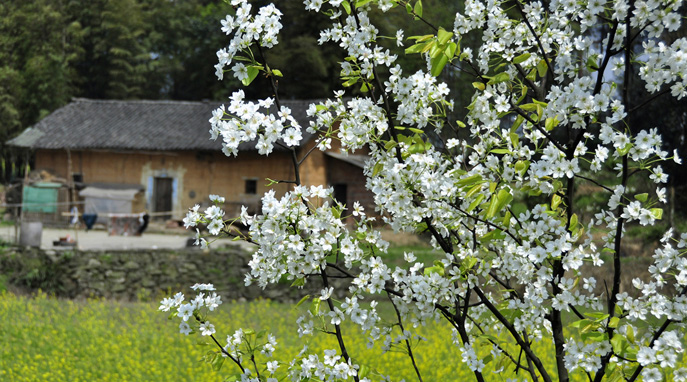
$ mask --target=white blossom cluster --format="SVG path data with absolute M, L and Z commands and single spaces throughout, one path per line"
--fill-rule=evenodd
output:
M 344 148 L 352 151 L 364 147 L 374 141 L 389 129 L 384 109 L 368 98 L 354 98 L 346 102 L 342 97 L 344 92 L 337 92 L 337 98 L 318 104 L 311 104 L 307 111 L 307 116 L 314 118 L 307 130 L 312 134 L 323 133 L 324 138 L 318 147 L 323 150 L 330 148 L 332 138 L 339 140 Z
M 249 263 L 251 270 L 246 276 L 246 285 L 256 282 L 262 287 L 278 281 L 285 275 L 289 280 L 303 279 L 312 274 L 318 275 L 326 265 L 328 256 L 337 248 L 342 256 L 342 261 L 348 265 L 361 260 L 363 255 L 362 245 L 346 228 L 340 217 L 342 206 L 330 205 L 333 190 L 331 188 L 298 186 L 281 198 L 277 198 L 273 190 L 268 191 L 262 198 L 262 215 L 250 216 L 244 212 L 241 216 L 242 223 L 250 226 L 250 237 L 259 246 Z M 367 245 L 387 245 L 380 238 L 369 235 Z M 363 220 L 367 218 L 362 214 Z
M 235 57 L 256 42 L 263 47 L 270 48 L 278 43 L 278 34 L 282 27 L 280 20 L 282 13 L 272 4 L 260 8 L 257 15 L 251 15 L 252 5 L 246 0 L 231 0 L 231 5 L 237 8 L 234 16 L 229 15 L 221 22 L 222 26 L 221 30 L 226 34 L 233 36 L 227 47 L 221 49 L 217 52 L 218 62 L 215 66 L 217 79 L 223 79 L 225 67 L 231 65 Z M 241 62 L 236 62 L 232 68 L 235 76 L 239 81 L 248 78 L 247 66 Z
M 324 350 L 324 356 L 322 361 L 317 354 L 308 354 L 305 356 L 303 351 L 296 360 L 294 360 L 290 366 L 289 375 L 292 381 L 296 381 L 305 379 L 330 380 L 347 380 L 357 375 L 358 366 L 345 361 L 334 349 Z M 302 350 L 307 350 L 307 347 Z
M 223 152 L 228 156 L 238 154 L 239 145 L 257 140 L 255 147 L 261 155 L 269 155 L 277 143 L 291 148 L 299 145 L 302 139 L 301 127 L 297 120 L 292 116 L 290 107 L 281 106 L 276 114 L 268 112 L 274 105 L 274 98 L 268 98 L 256 102 L 246 101 L 244 90 L 238 90 L 232 94 L 230 103 L 228 107 L 222 106 L 213 112 L 213 116 L 210 120 L 211 126 L 210 133 L 213 140 L 221 136 L 223 143 Z M 259 111 L 264 109 L 267 113 Z
M 173 314 L 181 319 L 179 329 L 181 334 L 188 335 L 194 332 L 198 332 L 203 336 L 209 336 L 215 334 L 215 326 L 208 321 L 201 318 L 202 317 L 218 308 L 222 304 L 221 297 L 216 293 L 213 284 L 196 284 L 191 287 L 193 290 L 204 291 L 199 293 L 191 300 L 185 303 L 185 297 L 180 291 L 172 298 L 164 298 L 161 303 L 159 310 L 165 312 L 172 311 Z

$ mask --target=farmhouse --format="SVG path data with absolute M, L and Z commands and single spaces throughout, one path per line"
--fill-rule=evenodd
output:
M 208 120 L 220 102 L 138 101 L 75 99 L 71 103 L 57 110 L 8 143 L 12 145 L 32 150 L 35 156 L 35 171 L 42 171 L 75 183 L 69 200 L 86 201 L 79 206 L 82 211 L 100 213 L 137 213 L 148 211 L 151 215 L 178 220 L 195 204 L 207 204 L 209 194 L 225 195 L 227 214 L 237 214 L 241 205 L 246 205 L 255 212 L 259 207 L 260 196 L 271 187 L 282 195 L 291 186 L 287 183 L 269 185 L 269 180 L 293 180 L 293 168 L 290 151 L 276 148 L 268 157 L 259 155 L 253 142 L 240 145 L 238 157 L 227 157 L 221 151 L 220 140 L 210 141 Z M 325 153 L 313 149 L 310 158 L 301 165 L 301 182 L 306 185 L 332 185 L 337 199 L 350 205 L 357 199 L 365 205 L 370 205 L 371 197 L 365 186 L 362 170 L 366 155 L 343 155 L 335 150 Z M 306 114 L 309 101 L 283 101 L 304 128 L 309 125 Z M 300 155 L 314 148 L 316 138 L 303 130 L 304 139 L 298 150 Z

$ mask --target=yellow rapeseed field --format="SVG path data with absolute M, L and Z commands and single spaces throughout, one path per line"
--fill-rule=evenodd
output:
M 99 300 L 75 301 L 52 298 L 42 293 L 30 298 L 2 292 L 0 299 L 0 381 L 49 381 L 53 382 L 132 381 L 221 381 L 236 370 L 227 362 L 219 372 L 212 371 L 211 366 L 198 361 L 209 348 L 198 345 L 199 335 L 184 336 L 178 333 L 178 319 L 168 320 L 166 314 L 157 311 L 157 303 L 127 303 Z M 319 333 L 311 337 L 298 338 L 294 330 L 297 313 L 288 305 L 263 300 L 247 303 L 225 302 L 221 311 L 211 317 L 221 342 L 237 328 L 267 329 L 277 337 L 277 359 L 284 360 L 298 353 L 306 343 L 320 354 L 325 349 L 337 349 L 334 336 Z M 450 343 L 451 332 L 447 325 L 437 324 L 420 332 L 428 341 L 419 344 L 414 350 L 425 381 L 462 381 L 475 379 L 460 361 L 460 351 Z M 361 363 L 389 375 L 393 381 L 416 379 L 407 356 L 399 352 L 382 353 L 379 349 L 368 349 L 366 340 L 354 326 L 344 326 L 348 346 L 352 355 Z M 498 374 L 492 373 L 493 367 L 490 363 L 485 372 L 489 380 L 502 381 L 515 376 L 507 370 Z

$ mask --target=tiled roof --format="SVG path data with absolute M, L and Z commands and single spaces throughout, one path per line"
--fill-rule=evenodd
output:
M 210 140 L 210 125 L 208 121 L 212 116 L 212 111 L 220 106 L 222 102 L 150 101 L 127 101 L 78 99 L 55 111 L 7 143 L 16 146 L 37 149 L 66 149 L 156 150 L 221 150 L 221 137 L 216 141 Z M 280 103 L 292 109 L 292 114 L 300 123 L 303 128 L 304 143 L 312 137 L 305 130 L 309 123 L 306 113 L 310 101 L 291 101 L 287 100 Z M 251 150 L 255 148 L 255 142 L 241 144 L 238 150 Z

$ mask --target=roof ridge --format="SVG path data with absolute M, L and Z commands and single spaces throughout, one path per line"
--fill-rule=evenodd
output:
M 211 100 L 205 101 L 181 100 L 155 100 L 153 99 L 135 100 L 103 99 L 94 99 L 78 97 L 73 97 L 70 103 L 76 103 L 80 102 L 89 103 L 109 103 L 113 104 L 115 103 L 126 104 L 124 103 L 132 104 L 136 103 L 141 104 L 191 104 L 196 105 L 212 103 L 220 103 L 224 101 Z

